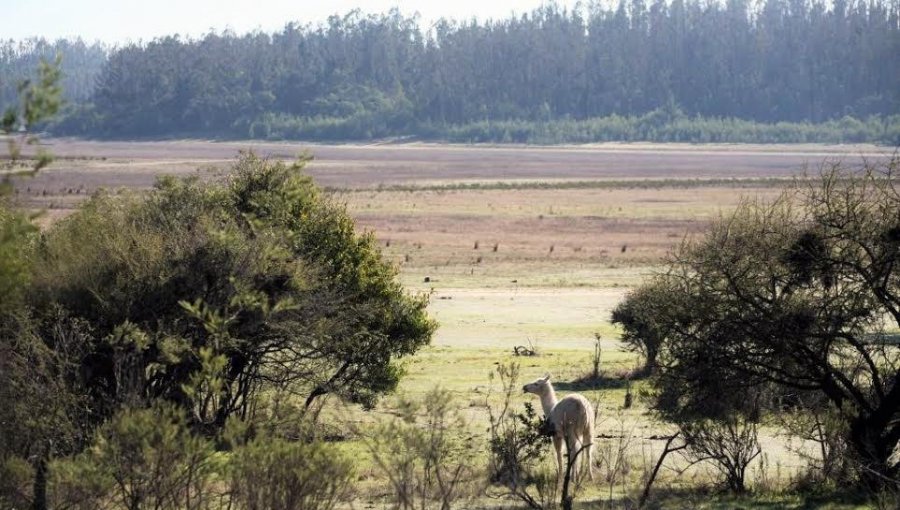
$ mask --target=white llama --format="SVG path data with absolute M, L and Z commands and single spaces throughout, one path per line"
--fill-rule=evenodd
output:
M 558 401 L 553 387 L 550 381 L 550 375 L 546 376 L 524 386 L 523 390 L 527 393 L 532 393 L 539 396 L 545 417 L 553 429 L 553 442 L 556 453 L 558 472 L 558 479 L 562 478 L 565 467 L 569 465 L 572 456 L 577 454 L 581 457 L 582 463 L 587 462 L 590 479 L 593 480 L 593 458 L 594 412 L 591 404 L 586 398 L 579 394 L 569 395 Z M 562 461 L 562 446 L 564 439 L 566 444 L 568 462 L 564 465 Z M 577 462 L 573 467 L 573 480 L 577 478 Z

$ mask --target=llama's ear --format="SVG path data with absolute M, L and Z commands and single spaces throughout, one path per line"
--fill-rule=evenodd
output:
M 549 381 L 551 376 L 550 376 L 549 372 L 548 374 L 547 372 L 543 378 L 543 381 Z

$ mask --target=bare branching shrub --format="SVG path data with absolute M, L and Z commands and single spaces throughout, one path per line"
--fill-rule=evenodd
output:
M 644 462 L 644 475 L 642 478 L 644 485 L 640 496 L 637 501 L 636 508 L 643 508 L 648 501 L 651 490 L 667 458 L 672 454 L 686 449 L 687 445 L 680 439 L 681 433 L 677 432 L 669 436 L 664 437 L 665 443 L 661 451 L 653 463 L 653 467 L 649 468 L 646 455 L 646 449 L 643 451 L 644 455 L 642 459 Z
M 632 471 L 632 450 L 635 439 L 635 429 L 633 424 L 627 424 L 622 410 L 620 408 L 615 416 L 610 417 L 616 421 L 614 429 L 616 433 L 609 439 L 599 442 L 596 450 L 600 472 L 600 479 L 604 486 L 607 498 L 611 500 L 616 492 L 629 493 L 628 478 Z
M 550 460 L 545 458 L 539 462 L 533 469 L 531 478 L 533 483 L 536 503 L 540 509 L 547 510 L 553 510 L 557 509 L 562 497 L 560 485 L 558 482 L 558 473 L 556 465 Z
M 250 510 L 328 510 L 349 498 L 353 471 L 352 462 L 324 442 L 292 442 L 263 435 L 235 448 L 229 461 L 228 474 L 231 502 L 236 508 Z
M 710 461 L 722 476 L 725 484 L 732 493 L 744 493 L 747 489 L 745 482 L 747 469 L 750 464 L 762 451 L 758 439 L 758 427 L 755 422 L 742 418 L 734 417 L 720 420 L 699 420 L 680 424 L 680 428 L 687 445 L 685 453 L 693 462 Z
M 632 390 L 632 383 L 630 377 L 626 382 L 626 392 L 623 403 L 623 409 L 630 409 L 633 405 L 634 396 Z
M 577 450 L 573 449 L 568 458 L 563 475 L 562 486 L 560 498 L 560 502 L 562 510 L 572 510 L 574 506 L 575 496 L 578 489 L 580 480 L 577 480 L 576 472 L 576 467 L 583 454 L 587 455 L 588 449 L 592 447 L 592 443 L 588 443 L 580 446 Z
M 819 486 L 824 483 L 833 487 L 853 480 L 851 456 L 848 450 L 846 424 L 829 408 L 804 401 L 798 409 L 777 414 L 779 424 L 790 436 L 802 440 L 801 447 L 791 449 L 806 462 L 806 469 L 795 481 L 795 485 L 801 489 L 812 486 Z M 805 445 L 810 443 L 816 446 L 810 451 Z
M 460 410 L 456 407 L 449 391 L 437 388 L 428 392 L 423 401 L 401 399 L 399 403 L 399 417 L 380 424 L 367 436 L 366 443 L 375 463 L 390 482 L 396 507 L 403 509 L 417 509 L 437 508 L 448 510 L 458 501 L 482 492 L 472 485 L 479 479 L 473 465 L 477 449 Z
M 767 453 L 761 453 L 755 467 L 751 470 L 753 474 L 752 478 L 753 480 L 754 492 L 765 494 L 774 494 L 780 491 L 784 487 L 781 482 L 782 476 L 781 465 L 780 461 L 776 459 L 773 470 L 772 461 Z

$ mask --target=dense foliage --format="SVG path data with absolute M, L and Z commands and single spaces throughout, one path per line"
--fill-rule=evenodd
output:
M 372 236 L 359 236 L 345 211 L 321 196 L 309 178 L 298 174 L 295 168 L 245 155 L 237 163 L 227 186 L 166 179 L 148 196 L 97 196 L 45 235 L 36 252 L 29 299 L 38 319 L 61 309 L 74 320 L 83 321 L 92 344 L 85 362 L 90 371 L 89 385 L 98 395 L 98 408 L 144 398 L 161 398 L 193 404 L 196 420 L 221 426 L 229 415 L 238 412 L 244 417 L 262 380 L 288 385 L 313 397 L 333 391 L 365 404 L 397 384 L 399 373 L 392 358 L 410 354 L 429 341 L 433 325 L 424 314 L 425 300 L 407 298 L 395 280 L 395 268 L 383 260 Z M 206 379 L 201 390 L 186 391 L 184 386 L 198 377 Z
M 288 25 L 279 33 L 212 33 L 196 41 L 173 36 L 115 49 L 100 74 L 89 103 L 57 126 L 57 131 L 102 136 L 155 136 L 199 133 L 235 137 L 337 139 L 414 135 L 458 141 L 575 142 L 606 140 L 898 142 L 900 125 L 900 14 L 895 3 L 768 0 L 756 6 L 745 0 L 722 2 L 629 0 L 609 9 L 600 3 L 570 11 L 551 4 L 523 16 L 491 21 L 441 22 L 429 29 L 395 11 L 382 15 L 348 14 L 314 26 Z
M 210 436 L 222 430 L 231 417 L 254 421 L 274 392 L 299 398 L 301 417 L 322 395 L 335 394 L 348 401 L 371 407 L 377 397 L 395 388 L 402 373 L 396 359 L 412 354 L 429 342 L 435 325 L 425 314 L 426 297 L 409 297 L 396 280 L 396 268 L 383 259 L 372 234 L 359 235 L 344 208 L 331 202 L 296 165 L 266 161 L 247 153 L 237 161 L 226 184 L 164 178 L 150 193 L 97 194 L 78 211 L 42 234 L 33 229 L 17 214 L 0 208 L 0 285 L 6 293 L 0 304 L 0 468 L 8 460 L 23 459 L 35 469 L 33 499 L 44 503 L 48 460 L 84 449 L 97 426 L 123 410 L 145 408 L 164 401 L 179 407 L 192 431 Z
M 228 433 L 217 438 L 230 449 L 227 455 L 216 453 L 214 441 L 190 431 L 183 410 L 169 404 L 157 403 L 146 409 L 123 409 L 97 430 L 90 448 L 78 455 L 56 460 L 51 465 L 48 489 L 50 508 L 133 510 L 146 508 L 196 510 L 227 508 L 254 510 L 305 510 L 330 509 L 347 499 L 354 470 L 351 460 L 331 445 L 318 441 L 303 442 L 289 441 L 263 432 L 246 441 Z M 8 493 L 14 496 L 5 501 L 15 508 L 25 508 L 29 495 L 27 489 Z M 0 507 L 4 502 L 4 493 L 0 492 Z
M 732 215 L 714 224 L 708 233 L 679 249 L 664 276 L 631 296 L 629 308 L 645 318 L 622 323 L 632 337 L 664 335 L 657 359 L 655 407 L 667 418 L 684 424 L 710 419 L 732 424 L 738 418 L 754 421 L 771 404 L 819 412 L 822 405 L 835 416 L 860 480 L 875 487 L 896 482 L 900 469 L 896 456 L 900 438 L 900 353 L 896 333 L 900 325 L 900 201 L 895 177 L 900 162 L 897 158 L 853 172 L 837 166 L 824 173 L 821 181 L 790 191 L 774 203 L 746 203 Z

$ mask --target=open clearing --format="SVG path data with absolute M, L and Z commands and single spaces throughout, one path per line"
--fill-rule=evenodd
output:
M 425 145 L 334 146 L 287 143 L 176 141 L 170 142 L 96 142 L 73 140 L 44 141 L 59 160 L 35 177 L 18 183 L 17 197 L 24 206 L 45 210 L 43 221 L 50 223 L 70 213 L 81 201 L 100 188 L 146 189 L 160 173 L 220 179 L 239 149 L 251 149 L 271 158 L 290 159 L 307 150 L 315 156 L 307 171 L 353 214 L 361 228 L 374 232 L 386 255 L 398 264 L 402 281 L 411 291 L 431 293 L 430 312 L 441 323 L 432 346 L 405 362 L 407 374 L 400 391 L 410 396 L 422 395 L 437 384 L 453 392 L 468 413 L 475 430 L 484 430 L 484 403 L 488 400 L 489 375 L 497 363 L 511 360 L 514 345 L 535 345 L 538 357 L 521 358 L 523 379 L 529 380 L 550 371 L 564 390 L 589 372 L 595 332 L 602 337 L 604 371 L 612 376 L 635 367 L 635 355 L 622 351 L 616 330 L 608 322 L 610 312 L 626 292 L 659 268 L 669 250 L 687 236 L 702 232 L 709 222 L 737 207 L 744 200 L 772 200 L 791 179 L 816 170 L 823 161 L 857 161 L 890 156 L 892 150 L 869 146 L 711 146 L 628 144 L 546 148 Z M 640 462 L 649 462 L 654 446 L 644 438 L 660 431 L 639 406 L 623 411 L 624 385 L 613 385 L 587 394 L 602 404 L 598 434 L 634 436 Z M 801 464 L 774 431 L 766 432 L 767 461 L 786 477 Z M 390 399 L 375 413 L 353 417 L 364 422 L 390 412 Z M 586 499 L 598 498 L 600 487 L 586 491 Z M 600 441 L 600 449 L 612 447 L 611 439 Z

